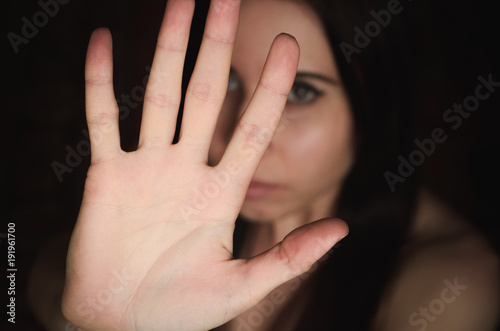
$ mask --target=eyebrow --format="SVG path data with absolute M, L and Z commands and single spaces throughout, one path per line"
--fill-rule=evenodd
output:
M 333 85 L 340 85 L 340 82 L 336 79 L 325 76 L 321 74 L 310 72 L 306 72 L 300 71 L 302 72 L 297 72 L 296 77 L 297 78 L 308 78 L 317 79 Z

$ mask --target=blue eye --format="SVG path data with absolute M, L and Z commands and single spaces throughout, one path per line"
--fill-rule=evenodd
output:
M 293 85 L 289 94 L 288 98 L 288 102 L 299 104 L 308 104 L 313 102 L 320 96 L 325 93 L 321 91 L 309 84 L 304 82 L 299 82 L 295 81 Z

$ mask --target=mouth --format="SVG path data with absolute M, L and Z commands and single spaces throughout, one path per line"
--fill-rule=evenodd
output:
M 283 186 L 281 185 L 269 183 L 259 181 L 255 181 L 253 180 L 250 184 L 247 191 L 246 195 L 246 199 L 255 199 L 267 196 L 278 191 L 283 189 Z

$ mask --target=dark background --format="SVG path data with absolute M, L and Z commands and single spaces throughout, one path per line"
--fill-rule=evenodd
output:
M 16 330 L 41 330 L 33 318 L 25 299 L 27 278 L 38 252 L 57 234 L 71 231 L 77 216 L 90 156 L 85 156 L 71 173 L 64 173 L 60 183 L 52 167 L 53 162 L 66 163 L 67 145 L 75 150 L 80 142 L 88 140 L 81 132 L 86 128 L 84 110 L 84 62 L 87 44 L 91 31 L 100 26 L 109 26 L 114 38 L 114 78 L 116 95 L 130 94 L 134 87 L 141 85 L 153 56 L 155 44 L 165 5 L 165 0 L 112 0 L 108 1 L 86 0 L 72 0 L 59 7 L 58 13 L 25 44 L 19 45 L 19 53 L 15 53 L 7 37 L 9 31 L 22 36 L 23 16 L 31 21 L 34 14 L 42 9 L 36 1 L 19 0 L 4 3 L 2 13 L 5 100 L 2 104 L 2 133 L 3 149 L 0 178 L 1 192 L 1 233 L 5 233 L 9 222 L 16 223 L 16 259 L 18 270 L 16 284 Z M 425 72 L 423 99 L 430 106 L 422 108 L 415 138 L 428 138 L 435 127 L 444 127 L 449 137 L 422 166 L 424 183 L 486 233 L 497 249 L 499 240 L 498 171 L 500 164 L 496 155 L 499 150 L 500 88 L 454 132 L 442 119 L 442 114 L 455 103 L 462 103 L 465 97 L 474 93 L 479 74 L 486 78 L 492 72 L 494 81 L 500 81 L 498 42 L 498 21 L 491 3 L 486 4 L 476 1 L 426 1 L 405 2 L 406 10 L 414 10 L 416 25 L 426 27 L 431 38 L 426 55 L 421 59 L 429 70 Z M 124 150 L 135 149 L 142 108 L 138 105 L 121 123 Z M 1 286 L 1 307 L 6 305 L 6 287 Z M 206 6 L 207 1 L 196 1 L 200 7 Z M 1 326 L 8 318 L 3 311 Z M 5 239 L 2 243 L 2 252 L 6 252 Z M 0 264 L 6 266 L 6 257 Z

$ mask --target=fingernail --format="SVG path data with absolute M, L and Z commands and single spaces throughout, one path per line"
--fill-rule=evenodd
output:
M 283 32 L 279 34 L 282 35 L 286 35 L 296 40 L 296 38 L 292 35 L 288 33 L 284 32 Z

